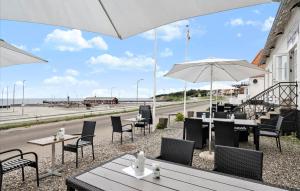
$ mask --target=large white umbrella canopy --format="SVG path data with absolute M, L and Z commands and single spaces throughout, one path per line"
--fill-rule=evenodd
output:
M 38 63 L 43 63 L 48 61 L 33 55 L 8 43 L 1 39 L 0 40 L 0 68 L 3 67 L 5 67 L 13 65 L 21 64 Z
M 202 15 L 238 8 L 270 2 L 272 0 L 187 0 L 124 0 L 0 0 L 0 19 L 22 21 L 40 23 L 61 26 L 99 33 L 120 38 L 125 38 L 167 24 L 180 20 Z
M 264 69 L 260 68 L 255 65 L 249 63 L 245 60 L 227 59 L 222 59 L 215 58 L 211 59 L 207 59 L 188 62 L 179 64 L 175 64 L 171 70 L 164 76 L 174 78 L 194 83 L 206 82 L 210 82 L 210 114 L 209 137 L 209 152 L 211 152 L 211 133 L 212 111 L 212 99 L 213 81 L 240 81 L 244 79 L 248 78 L 252 76 L 265 74 L 266 72 Z
M 173 22 L 194 17 L 218 12 L 228 10 L 271 2 L 276 0 L 187 0 L 122 0 L 0 0 L 0 19 L 20 21 L 40 23 L 44 24 L 61 26 L 99 33 L 123 39 Z M 153 117 L 155 122 L 156 70 L 156 58 L 155 58 L 154 69 Z M 156 55 L 156 48 L 154 48 L 154 58 Z M 155 42 L 155 47 L 158 45 Z

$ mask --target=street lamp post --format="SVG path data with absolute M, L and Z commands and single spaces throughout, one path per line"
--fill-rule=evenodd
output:
M 22 115 L 24 115 L 24 93 L 25 81 L 27 80 L 23 80 L 23 90 L 22 103 Z
M 144 80 L 145 79 L 141 79 L 137 80 L 137 97 L 136 100 L 138 105 L 138 96 L 139 90 L 138 92 L 139 86 L 139 82 Z

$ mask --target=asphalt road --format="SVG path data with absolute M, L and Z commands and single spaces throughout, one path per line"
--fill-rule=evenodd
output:
M 17 128 L 8 130 L 4 130 L 0 131 L 0 151 L 15 148 L 20 148 L 26 150 L 35 150 L 37 146 L 28 144 L 27 141 L 31 140 L 45 137 L 50 136 L 56 134 L 58 129 L 64 127 L 67 134 L 77 133 L 81 132 L 84 119 L 80 119 L 78 120 L 66 121 L 46 124 L 33 126 L 28 128 Z M 98 116 L 100 117 L 89 118 L 84 120 L 93 120 L 97 122 L 95 135 L 100 140 L 103 136 L 111 136 L 111 122 L 109 116 Z M 157 109 L 157 116 L 166 116 L 170 113 L 174 113 L 182 111 L 183 107 L 182 105 L 177 105 L 173 106 L 170 106 Z M 187 110 L 196 111 L 203 111 L 208 105 L 208 101 L 203 102 L 187 104 Z M 120 114 L 123 119 L 134 117 L 136 116 L 136 112 L 131 112 Z

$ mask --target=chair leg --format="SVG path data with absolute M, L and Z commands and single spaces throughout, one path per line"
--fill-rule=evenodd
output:
M 151 128 L 150 123 L 148 126 L 149 130 L 149 135 L 151 132 Z
M 81 147 L 81 153 L 83 159 L 83 147 Z
M 146 127 L 144 125 L 144 137 L 145 135 L 145 129 Z
M 276 136 L 276 145 L 278 149 L 278 138 Z
M 121 134 L 121 145 L 122 143 L 122 132 Z
M 280 137 L 278 137 L 278 143 L 280 152 L 282 152 L 281 148 Z
M 93 160 L 95 160 L 94 151 L 94 146 L 92 142 L 92 150 Z
M 64 164 L 64 142 L 62 142 L 62 164 Z
M 3 177 L 2 173 L 0 173 L 0 190 L 2 190 L 2 185 Z
M 78 168 L 78 148 L 76 151 L 76 168 Z
M 131 135 L 132 143 L 134 141 L 133 138 L 133 131 L 131 131 Z
M 75 191 L 75 189 L 69 186 L 67 186 L 67 191 Z
M 39 187 L 39 177 L 38 164 L 36 164 L 36 175 L 37 187 Z
M 112 144 L 113 142 L 113 131 L 112 133 Z
M 25 181 L 24 168 L 23 166 L 22 169 L 22 181 Z

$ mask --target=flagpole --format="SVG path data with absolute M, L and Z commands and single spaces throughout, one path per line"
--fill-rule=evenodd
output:
M 188 60 L 188 50 L 190 37 L 189 32 L 189 25 L 186 25 L 187 30 L 186 33 L 187 33 L 186 36 L 186 40 L 185 55 L 185 62 L 189 61 Z M 185 82 L 184 87 L 184 103 L 183 114 L 185 118 L 187 116 L 186 111 L 186 104 L 187 100 L 186 93 L 187 86 L 187 82 Z
M 154 64 L 153 81 L 153 126 L 152 130 L 154 131 L 156 127 L 156 97 L 156 81 L 157 65 L 157 33 L 155 29 L 154 30 L 154 43 L 153 56 Z

